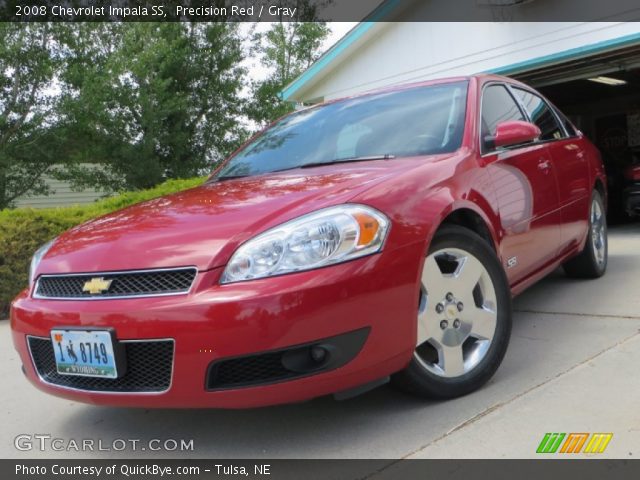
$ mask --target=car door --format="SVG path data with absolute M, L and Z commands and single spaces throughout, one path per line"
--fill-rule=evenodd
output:
M 484 87 L 481 102 L 481 150 L 484 162 L 494 185 L 504 237 L 501 243 L 501 257 L 511 284 L 518 282 L 546 265 L 556 257 L 560 240 L 560 230 L 561 216 L 559 206 L 558 190 L 548 145 L 544 142 L 536 142 L 504 149 L 490 150 L 482 140 L 488 135 L 493 135 L 498 124 L 510 120 L 528 121 L 527 116 L 505 84 L 493 83 Z
M 560 250 L 565 251 L 575 247 L 578 241 L 583 238 L 587 223 L 591 192 L 588 163 L 585 151 L 575 130 L 570 124 L 561 122 L 557 112 L 540 96 L 535 92 L 518 87 L 513 87 L 513 91 L 520 100 L 523 106 L 527 111 L 531 121 L 541 129 L 541 141 L 546 142 L 551 156 L 551 160 L 558 182 L 558 198 L 562 217 Z

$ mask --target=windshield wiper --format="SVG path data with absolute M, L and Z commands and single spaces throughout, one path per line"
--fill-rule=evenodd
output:
M 349 157 L 341 158 L 329 161 L 317 162 L 313 162 L 300 165 L 298 168 L 309 168 L 319 166 L 342 163 L 367 161 L 395 159 L 395 156 L 390 154 L 384 154 L 382 155 L 375 155 L 363 156 Z
M 222 181 L 235 179 L 248 177 L 250 175 L 228 175 L 224 176 L 220 176 L 214 177 L 209 181 L 212 182 L 217 182 Z
M 394 159 L 396 156 L 389 154 L 385 154 L 381 155 L 375 155 L 363 156 L 347 157 L 336 159 L 330 161 L 316 162 L 312 162 L 300 165 L 294 165 L 285 168 L 259 173 L 264 174 L 274 173 L 301 168 L 309 168 L 333 164 L 353 162 L 384 160 Z M 248 177 L 257 175 L 259 174 L 244 174 L 242 175 L 230 175 L 214 177 L 208 182 L 218 182 L 222 181 Z

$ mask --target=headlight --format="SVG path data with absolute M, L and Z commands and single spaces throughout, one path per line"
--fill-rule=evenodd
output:
M 31 262 L 29 276 L 29 286 L 32 286 L 35 280 L 35 273 L 40 262 L 55 242 L 55 239 L 43 245 L 40 249 L 39 248 L 33 256 Z
M 221 283 L 229 283 L 278 275 L 298 271 L 313 269 L 354 259 L 377 252 L 381 249 L 389 227 L 389 220 L 381 213 L 369 207 L 354 204 L 327 208 L 295 219 L 265 232 L 243 244 L 233 255 L 222 276 Z

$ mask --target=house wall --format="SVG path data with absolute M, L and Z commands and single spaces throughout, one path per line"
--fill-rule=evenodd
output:
M 588 54 L 588 45 L 614 49 L 622 42 L 640 43 L 640 23 L 628 22 L 506 22 L 434 23 L 405 22 L 414 14 L 406 10 L 392 23 L 379 23 L 367 32 L 367 38 L 335 59 L 328 67 L 293 93 L 290 99 L 298 101 L 328 100 L 390 85 L 453 76 L 492 71 L 507 74 L 527 69 L 531 60 L 543 58 L 553 63 L 554 57 L 558 55 L 558 62 L 564 61 L 561 52 L 569 52 L 573 58 Z M 428 8 L 428 1 L 413 8 Z
M 46 196 L 42 195 L 30 196 L 24 196 L 17 199 L 15 203 L 16 207 L 47 208 L 91 203 L 105 195 L 104 193 L 95 190 L 73 191 L 69 183 L 60 181 L 46 175 L 43 180 L 51 187 L 52 194 Z

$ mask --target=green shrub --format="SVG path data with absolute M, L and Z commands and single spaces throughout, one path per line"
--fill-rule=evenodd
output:
M 137 203 L 171 193 L 194 187 L 202 183 L 203 177 L 184 180 L 170 180 L 152 189 L 125 193 L 86 205 L 35 210 L 28 208 L 0 211 L 0 318 L 5 316 L 11 301 L 28 283 L 28 270 L 32 255 L 42 245 L 72 227 L 96 217 L 125 207 Z

